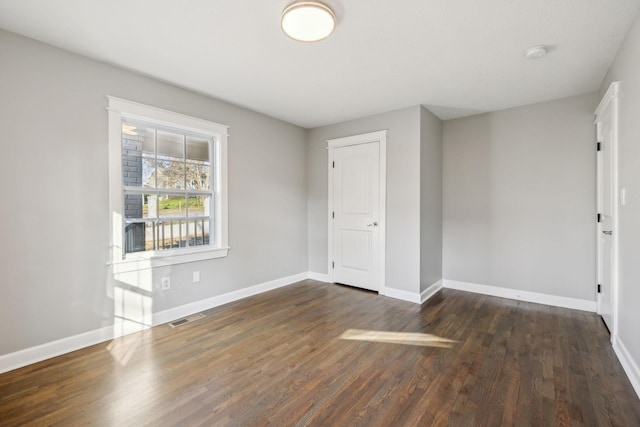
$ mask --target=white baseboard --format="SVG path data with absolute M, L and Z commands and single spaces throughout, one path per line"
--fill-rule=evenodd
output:
M 6 372 L 35 363 L 54 357 L 109 340 L 114 338 L 114 326 L 108 326 L 102 328 L 75 335 L 7 354 L 0 355 L 0 373 Z
M 330 279 L 328 274 L 319 273 L 313 272 L 308 272 L 308 279 L 316 280 L 321 282 L 330 283 Z
M 414 303 L 421 304 L 421 298 L 420 294 L 402 290 L 400 290 L 388 287 L 385 287 L 383 295 L 393 298 Z
M 638 397 L 640 398 L 640 369 L 635 361 L 622 341 L 617 337 L 614 341 L 613 348 L 618 358 Z
M 425 300 L 432 295 L 428 295 L 424 300 L 420 294 L 410 292 L 387 287 L 383 287 L 379 292 L 380 295 L 382 295 L 401 300 L 420 304 L 421 302 Z M 331 283 L 331 281 L 328 274 L 325 274 L 313 272 L 308 272 L 308 278 L 311 279 L 327 283 Z
M 442 288 L 442 279 L 431 286 L 420 294 L 387 287 L 382 288 L 379 293 L 382 295 L 401 300 L 421 304 L 427 300 Z M 307 278 L 327 283 L 331 283 L 330 279 L 328 274 L 325 274 L 313 272 L 309 272 Z
M 124 331 L 121 326 L 112 325 L 86 332 L 47 343 L 31 347 L 8 354 L 0 355 L 0 373 L 6 372 L 90 346 L 114 339 L 137 331 L 133 330 Z M 152 326 L 155 326 L 241 299 L 295 283 L 309 278 L 310 273 L 305 272 L 294 275 L 266 282 L 221 295 L 159 312 L 153 314 Z M 137 330 L 149 328 L 144 327 Z
M 530 302 L 591 312 L 596 312 L 596 301 L 585 300 L 526 291 L 511 289 L 453 280 L 443 279 L 443 287 L 453 289 L 493 296 Z
M 420 293 L 416 293 L 397 289 L 388 287 L 385 287 L 381 294 L 385 296 L 393 298 L 418 304 L 422 304 L 431 297 L 438 291 L 442 288 L 442 279 Z
M 295 283 L 304 280 L 308 278 L 308 272 L 298 274 L 266 282 L 246 288 L 180 306 L 153 314 L 153 327 L 162 324 L 187 316 L 245 298 Z
M 423 291 L 422 292 L 420 296 L 420 303 L 424 303 L 426 301 L 430 298 L 443 287 L 443 280 L 439 280 L 439 281 L 435 283 Z

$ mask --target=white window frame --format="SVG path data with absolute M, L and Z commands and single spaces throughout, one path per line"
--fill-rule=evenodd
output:
M 108 103 L 109 178 L 110 244 L 111 263 L 115 274 L 151 268 L 224 257 L 228 255 L 228 203 L 227 180 L 227 152 L 228 126 L 209 121 L 114 97 L 107 95 Z M 214 138 L 216 153 L 213 157 L 214 162 L 213 169 L 213 199 L 214 208 L 212 212 L 213 224 L 212 234 L 213 238 L 208 245 L 158 251 L 149 251 L 129 253 L 125 255 L 123 225 L 124 217 L 122 167 L 122 118 L 142 121 L 153 124 L 206 135 Z

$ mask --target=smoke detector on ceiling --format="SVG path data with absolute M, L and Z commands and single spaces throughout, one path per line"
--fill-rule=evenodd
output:
M 549 47 L 544 45 L 538 45 L 530 48 L 525 51 L 525 57 L 528 59 L 536 59 L 540 58 L 544 56 L 548 53 L 549 49 Z

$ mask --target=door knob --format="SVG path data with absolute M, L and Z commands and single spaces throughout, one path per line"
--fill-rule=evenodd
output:
M 369 227 L 376 226 L 378 225 L 377 221 L 373 221 L 375 222 L 365 225 Z
M 604 231 L 603 229 L 602 233 L 607 235 L 611 235 L 614 233 L 611 231 Z

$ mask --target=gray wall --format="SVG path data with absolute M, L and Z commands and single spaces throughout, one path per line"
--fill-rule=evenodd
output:
M 420 107 L 417 106 L 309 130 L 307 137 L 308 148 L 307 152 L 308 236 L 309 271 L 327 274 L 327 211 L 328 207 L 327 146 L 326 140 L 336 138 L 388 129 L 387 154 L 386 287 L 418 293 L 420 277 Z
M 640 18 L 637 18 L 603 82 L 600 95 L 605 93 L 611 82 L 620 81 L 619 152 L 619 186 L 627 190 L 626 205 L 619 208 L 620 239 L 619 244 L 619 326 L 618 335 L 637 365 L 640 365 L 640 339 L 638 339 L 638 327 L 640 323 L 640 262 L 638 261 L 640 252 L 640 93 Z
M 597 101 L 597 94 L 588 94 L 559 100 L 449 121 L 444 123 L 444 209 L 443 276 L 448 279 L 595 301 L 595 162 L 593 114 Z
M 108 187 L 106 94 L 230 125 L 229 154 L 229 240 L 232 248 L 227 258 L 177 266 L 154 273 L 151 292 L 139 291 L 141 296 L 151 300 L 154 312 L 290 275 L 307 271 L 306 153 L 305 130 L 271 118 L 33 41 L 4 31 L 0 31 L 0 145 L 0 180 L 2 187 L 0 233 L 3 241 L 0 258 L 2 296 L 0 302 L 0 355 L 114 324 L 113 292 L 108 281 Z M 160 277 L 166 274 L 172 276 L 172 289 L 163 293 L 158 290 Z M 202 282 L 190 283 L 193 270 L 201 271 Z
M 443 126 L 442 121 L 425 108 L 421 106 L 420 111 L 420 292 L 442 279 L 442 228 L 443 224 L 442 211 L 442 177 L 443 149 L 442 132 Z

